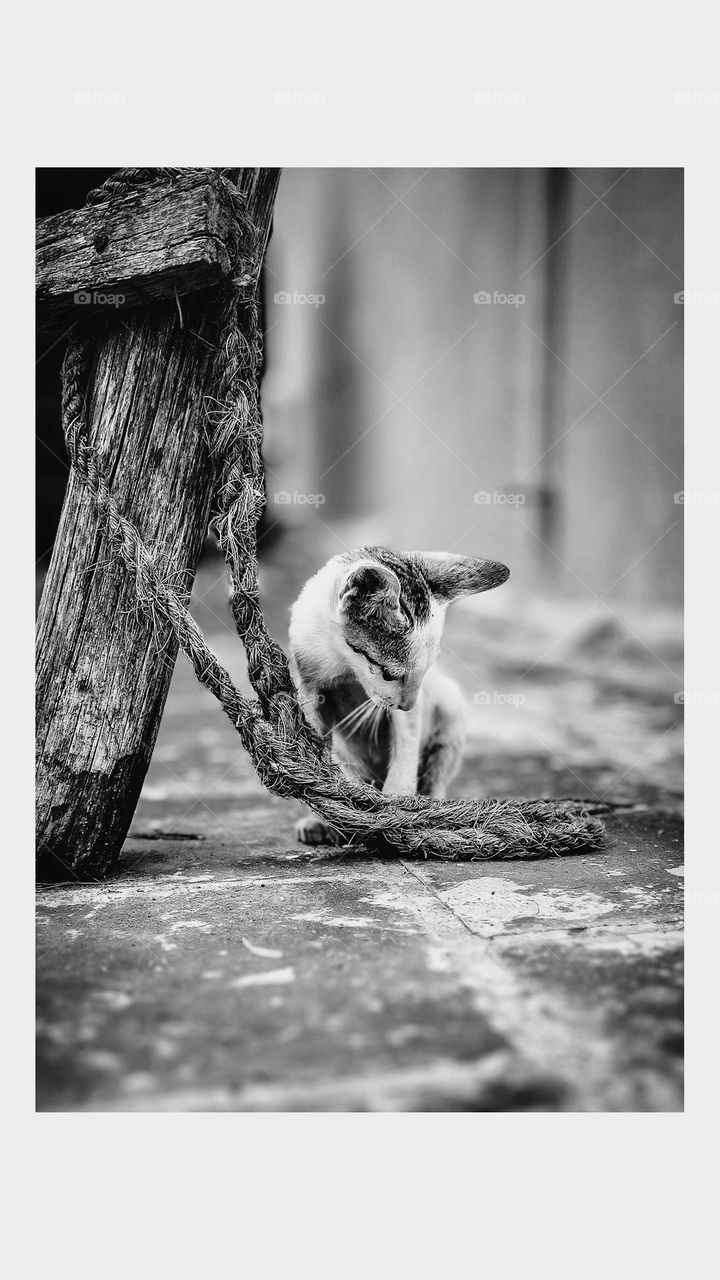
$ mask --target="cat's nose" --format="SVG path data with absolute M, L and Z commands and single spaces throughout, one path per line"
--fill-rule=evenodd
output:
M 404 711 L 408 711 L 413 709 L 417 701 L 418 694 L 418 690 L 414 689 L 406 689 L 402 691 L 398 705 L 398 709 Z

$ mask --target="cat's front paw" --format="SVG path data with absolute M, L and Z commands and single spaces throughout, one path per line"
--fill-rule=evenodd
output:
M 315 845 L 324 844 L 333 845 L 338 843 L 338 834 L 321 819 L 314 815 L 309 815 L 296 822 L 296 836 L 299 841 L 308 845 Z
M 347 836 L 343 836 L 341 831 L 319 818 L 313 813 L 309 813 L 306 818 L 301 818 L 299 822 L 295 822 L 295 832 L 302 845 L 347 845 Z

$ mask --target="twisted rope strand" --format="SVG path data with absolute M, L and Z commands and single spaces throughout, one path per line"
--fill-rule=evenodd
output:
M 133 579 L 139 605 L 154 621 L 170 629 L 201 682 L 216 697 L 233 724 L 261 782 L 274 794 L 305 802 L 346 839 L 362 841 L 373 852 L 396 855 L 415 854 L 450 859 L 524 858 L 566 854 L 598 844 L 603 825 L 572 801 L 528 800 L 436 800 L 422 796 L 392 796 L 343 775 L 333 762 L 328 747 L 312 728 L 300 708 L 285 652 L 267 633 L 259 597 L 256 529 L 264 504 L 259 375 L 262 355 L 258 292 L 263 253 L 237 188 L 210 169 L 217 181 L 224 181 L 236 212 L 232 280 L 224 286 L 221 298 L 220 339 L 214 367 L 219 407 L 210 413 L 210 453 L 216 470 L 213 522 L 229 571 L 231 613 L 247 654 L 249 678 L 257 699 L 242 695 L 208 645 L 181 597 L 165 580 L 154 556 L 112 495 L 100 456 L 90 440 L 85 401 L 92 349 L 89 336 L 72 339 L 63 365 L 63 425 L 71 465 L 87 490 L 104 536 Z M 122 170 L 87 198 L 92 204 L 141 182 L 172 181 L 183 170 Z

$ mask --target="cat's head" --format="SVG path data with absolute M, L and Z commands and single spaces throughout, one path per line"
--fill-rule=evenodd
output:
M 436 552 L 401 554 L 376 547 L 365 547 L 338 558 L 336 615 L 347 650 L 347 660 L 362 688 L 379 704 L 408 711 L 415 705 L 422 680 L 438 654 L 447 605 L 459 597 L 479 593 L 502 584 L 510 574 L 505 565 L 489 560 Z

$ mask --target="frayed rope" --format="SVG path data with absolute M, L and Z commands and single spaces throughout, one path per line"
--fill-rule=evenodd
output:
M 168 628 L 191 663 L 200 682 L 213 693 L 232 722 L 261 782 L 274 794 L 307 803 L 346 843 L 362 843 L 370 852 L 392 856 L 418 855 L 449 859 L 537 858 L 569 854 L 598 845 L 604 826 L 574 800 L 436 800 L 422 796 L 393 796 L 342 775 L 332 760 L 330 750 L 306 720 L 299 705 L 285 653 L 267 632 L 259 600 L 256 528 L 264 505 L 261 416 L 258 385 L 262 351 L 258 298 L 262 251 L 238 190 L 212 169 L 207 175 L 225 184 L 236 211 L 232 279 L 222 290 L 219 345 L 214 368 L 218 389 L 217 406 L 209 416 L 209 446 L 215 469 L 213 524 L 230 573 L 230 609 L 247 654 L 249 677 L 257 699 L 242 695 L 207 643 L 177 591 L 167 582 L 157 558 L 119 508 L 98 454 L 89 438 L 85 401 L 93 343 L 88 335 L 72 339 L 63 366 L 63 429 L 72 466 L 89 494 L 104 536 L 133 579 L 139 606 L 153 622 L 153 636 Z M 87 198 L 91 204 L 149 182 L 172 182 L 185 170 L 121 170 Z

